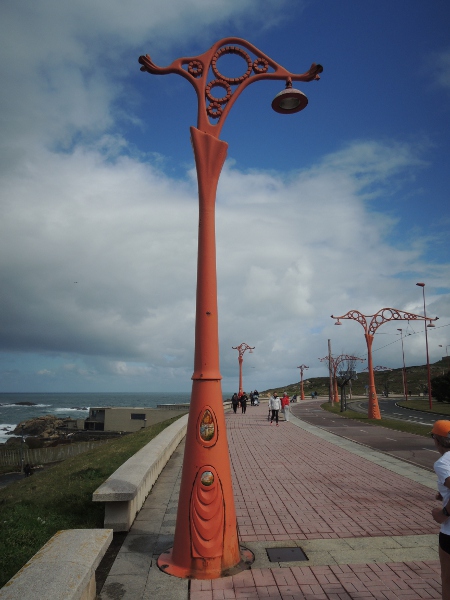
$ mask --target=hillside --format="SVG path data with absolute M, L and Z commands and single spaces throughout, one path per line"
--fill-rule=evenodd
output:
M 403 395 L 403 384 L 402 367 L 391 371 L 381 372 L 375 372 L 375 382 L 377 394 L 381 396 L 382 392 L 387 389 L 390 394 Z M 406 367 L 406 373 L 408 390 L 413 396 L 417 396 L 424 391 L 427 383 L 427 369 L 426 365 Z M 328 396 L 329 382 L 329 377 L 304 378 L 304 392 L 307 397 L 314 391 L 321 396 Z M 352 395 L 364 395 L 368 384 L 368 373 L 365 371 L 357 374 L 357 379 L 352 381 Z M 442 357 L 444 358 L 430 365 L 432 378 L 442 374 L 450 370 L 450 357 Z M 300 393 L 300 381 L 281 387 L 265 390 L 264 394 L 269 394 L 275 391 L 278 393 L 287 392 L 289 396 Z

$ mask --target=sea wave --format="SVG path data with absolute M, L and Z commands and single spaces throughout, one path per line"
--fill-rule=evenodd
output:
M 0 423 L 0 443 L 5 443 L 11 436 L 7 434 L 11 432 L 16 428 L 17 424 L 12 424 Z
M 53 412 L 58 413 L 65 412 L 63 413 L 70 412 L 89 412 L 89 407 L 85 407 L 81 408 L 77 407 L 73 407 L 71 408 L 55 408 L 54 407 Z
M 41 408 L 50 407 L 53 405 L 49 404 L 30 404 L 32 405 L 14 403 L 8 404 L 4 403 L 6 404 L 0 404 L 0 408 L 19 408 L 24 409 L 31 408 L 35 409 L 36 408 Z

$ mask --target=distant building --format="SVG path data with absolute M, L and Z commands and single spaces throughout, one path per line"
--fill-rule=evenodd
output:
M 161 405 L 157 408 L 108 407 L 91 407 L 89 411 L 89 415 L 87 419 L 77 419 L 76 427 L 78 430 L 114 432 L 135 432 L 143 428 L 166 420 L 178 415 L 185 414 L 190 409 L 188 404 L 176 405 Z

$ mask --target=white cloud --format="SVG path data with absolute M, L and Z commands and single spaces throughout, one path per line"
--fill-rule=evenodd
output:
M 190 176 L 185 182 L 171 180 L 150 163 L 135 157 L 103 153 L 104 143 L 94 147 L 78 146 L 72 153 L 58 154 L 46 150 L 30 158 L 22 169 L 2 178 L 3 188 L 9 191 L 0 225 L 1 269 L 4 274 L 2 349 L 6 350 L 70 354 L 84 358 L 85 368 L 75 371 L 89 380 L 103 374 L 139 381 L 189 378 L 192 369 L 197 239 L 197 192 Z M 391 221 L 366 206 L 356 174 L 367 167 L 367 160 L 357 144 L 352 152 L 349 147 L 308 171 L 287 175 L 251 172 L 247 174 L 232 166 L 225 168 L 219 186 L 217 213 L 218 274 L 222 369 L 225 378 L 234 376 L 237 356 L 230 348 L 244 341 L 258 348 L 244 363 L 256 373 L 296 379 L 295 362 L 313 360 L 328 353 L 322 342 L 328 336 L 337 338 L 329 315 L 356 308 L 369 314 L 378 311 L 389 296 L 398 309 L 405 301 L 404 282 L 396 277 L 404 271 L 414 271 L 421 255 L 418 249 L 400 250 L 388 243 Z M 371 156 L 380 156 L 381 165 L 371 158 L 371 185 L 386 184 L 384 157 L 391 150 L 376 143 Z M 348 352 L 364 349 L 364 340 L 358 324 L 347 325 L 342 344 Z M 393 172 L 415 165 L 416 159 L 411 152 L 411 165 L 404 158 Z M 448 298 L 439 297 L 441 314 L 448 314 Z M 123 140 L 108 140 L 105 146 L 123 148 Z M 64 371 L 74 370 L 75 363 L 67 362 Z M 312 362 L 310 376 L 321 366 Z M 438 286 L 446 271 L 433 282 Z M 334 175 L 338 163 L 339 177 Z
M 62 386 L 85 380 L 111 390 L 111 382 L 125 381 L 129 389 L 161 389 L 169 381 L 171 386 L 188 386 L 193 364 L 197 237 L 197 192 L 193 169 L 178 181 L 163 172 L 164 157 L 154 154 L 141 156 L 119 128 L 125 120 L 139 120 L 132 108 L 137 91 L 124 83 L 134 67 L 139 78 L 137 56 L 158 47 L 158 63 L 170 62 L 182 36 L 201 52 L 212 42 L 217 28 L 227 23 L 239 30 L 239 19 L 250 16 L 255 29 L 270 26 L 283 14 L 281 0 L 177 1 L 161 2 L 140 0 L 61 3 L 55 0 L 3 2 L 0 11 L 1 82 L 0 113 L 2 136 L 0 143 L 0 269 L 2 274 L 1 349 L 8 355 L 5 372 L 20 385 L 21 357 L 32 355 L 43 363 L 27 371 L 55 378 Z M 244 363 L 253 379 L 249 387 L 263 387 L 296 379 L 296 365 L 325 355 L 324 339 L 337 337 L 329 314 L 356 308 L 369 313 L 379 310 L 388 296 L 398 308 L 407 305 L 412 294 L 404 289 L 410 273 L 428 271 L 433 288 L 448 286 L 449 265 L 424 265 L 420 243 L 401 250 L 388 240 L 395 221 L 376 211 L 374 200 L 425 164 L 414 146 L 408 144 L 362 140 L 329 155 L 308 170 L 287 174 L 243 171 L 229 161 L 221 175 L 217 206 L 217 243 L 221 361 L 225 390 L 236 383 L 237 355 L 231 348 L 244 341 L 258 348 Z M 364 340 L 358 324 L 347 324 L 342 344 L 347 352 L 360 351 Z M 449 315 L 448 295 L 430 299 L 441 317 Z M 310 364 L 310 377 L 322 369 L 319 362 Z
M 125 90 L 122 81 L 134 71 L 139 74 L 138 56 L 158 48 L 159 60 L 169 60 L 167 50 L 182 39 L 196 43 L 201 39 L 201 51 L 214 41 L 215 29 L 228 22 L 233 30 L 237 27 L 241 18 L 250 16 L 256 28 L 263 28 L 279 20 L 284 0 L 230 0 L 226 2 L 195 0 L 174 0 L 162 3 L 157 0 L 134 0 L 124 3 L 120 0 L 79 1 L 70 3 L 62 3 L 57 0 L 18 0 L 2 4 L 0 11 L 0 48 L 2 56 L 0 67 L 2 90 L 0 97 L 0 118 L 3 144 L 11 142 L 19 157 L 24 144 L 38 143 L 70 145 L 75 137 L 98 134 L 108 130 L 119 116 L 125 118 L 123 108 L 119 108 L 118 102 L 129 104 L 135 96 L 129 85 Z M 10 148 L 6 156 L 12 158 Z

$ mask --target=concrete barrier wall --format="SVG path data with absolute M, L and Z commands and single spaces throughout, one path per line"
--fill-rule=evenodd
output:
M 29 560 L 19 572 L 0 589 L 0 600 L 95 600 L 96 594 L 95 571 L 104 555 L 112 540 L 113 534 L 112 530 L 99 529 L 83 530 L 59 531 Z
M 104 526 L 115 531 L 128 531 L 146 498 L 161 472 L 176 448 L 186 434 L 188 415 L 184 415 L 168 427 L 116 470 L 93 494 L 93 502 L 105 502 L 105 517 Z

